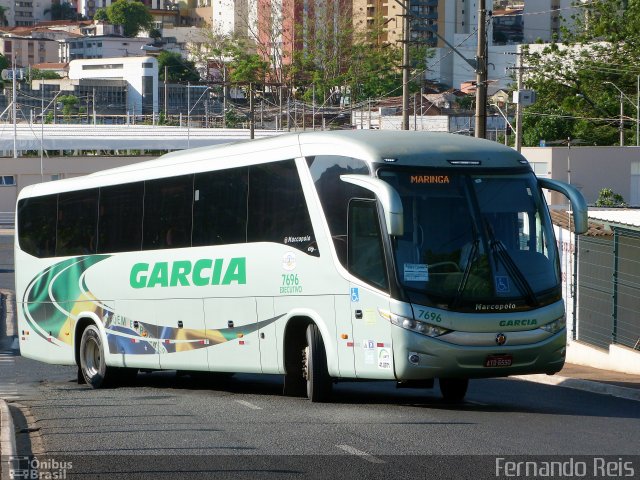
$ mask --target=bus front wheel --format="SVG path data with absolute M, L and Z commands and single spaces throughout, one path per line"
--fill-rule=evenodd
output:
M 329 399 L 331 392 L 332 383 L 328 373 L 326 353 L 323 340 L 318 328 L 315 324 L 311 324 L 307 327 L 306 334 L 306 346 L 303 352 L 303 375 L 306 380 L 307 392 L 307 397 L 313 402 L 323 402 Z
M 466 378 L 439 378 L 439 385 L 442 396 L 445 401 L 452 403 L 458 403 L 463 401 L 467 391 L 469 380 Z
M 89 325 L 83 332 L 80 345 L 80 368 L 85 381 L 94 388 L 98 388 L 106 386 L 109 369 L 106 365 L 103 344 L 98 328 L 94 325 Z

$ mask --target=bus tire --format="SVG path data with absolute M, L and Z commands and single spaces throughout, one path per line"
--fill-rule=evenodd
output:
M 328 400 L 331 393 L 332 383 L 328 373 L 327 364 L 327 359 L 323 340 L 318 328 L 315 324 L 311 324 L 307 327 L 306 334 L 306 338 L 307 344 L 304 350 L 303 359 L 303 370 L 306 380 L 307 397 L 313 402 L 324 402 Z
M 110 371 L 105 362 L 104 348 L 100 332 L 95 325 L 88 325 L 83 332 L 79 350 L 80 368 L 86 383 L 90 385 L 94 388 L 99 388 L 108 386 L 109 375 Z
M 464 400 L 468 387 L 469 379 L 465 378 L 439 378 L 439 385 L 441 393 L 444 400 L 449 403 L 459 403 Z

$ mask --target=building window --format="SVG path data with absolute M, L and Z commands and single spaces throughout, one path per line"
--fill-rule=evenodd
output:
M 15 176 L 11 175 L 2 175 L 4 176 L 0 176 L 0 185 L 7 186 L 13 186 L 16 184 L 15 180 Z

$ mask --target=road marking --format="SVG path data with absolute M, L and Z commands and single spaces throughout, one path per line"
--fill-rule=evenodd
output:
M 375 457 L 368 453 L 357 449 L 349 445 L 336 445 L 336 447 L 350 454 L 358 456 L 367 461 L 371 463 L 376 463 L 381 464 L 386 462 L 376 457 Z
M 234 400 L 238 403 L 247 407 L 251 409 L 257 410 L 261 410 L 262 408 L 247 401 L 241 400 Z
M 490 405 L 485 403 L 475 401 L 465 400 L 464 404 L 465 403 L 477 406 L 487 407 Z

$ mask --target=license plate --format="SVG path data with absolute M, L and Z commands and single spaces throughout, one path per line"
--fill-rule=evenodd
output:
M 499 367 L 508 367 L 512 365 L 513 360 L 512 355 L 489 355 L 485 360 L 484 366 L 492 368 Z

